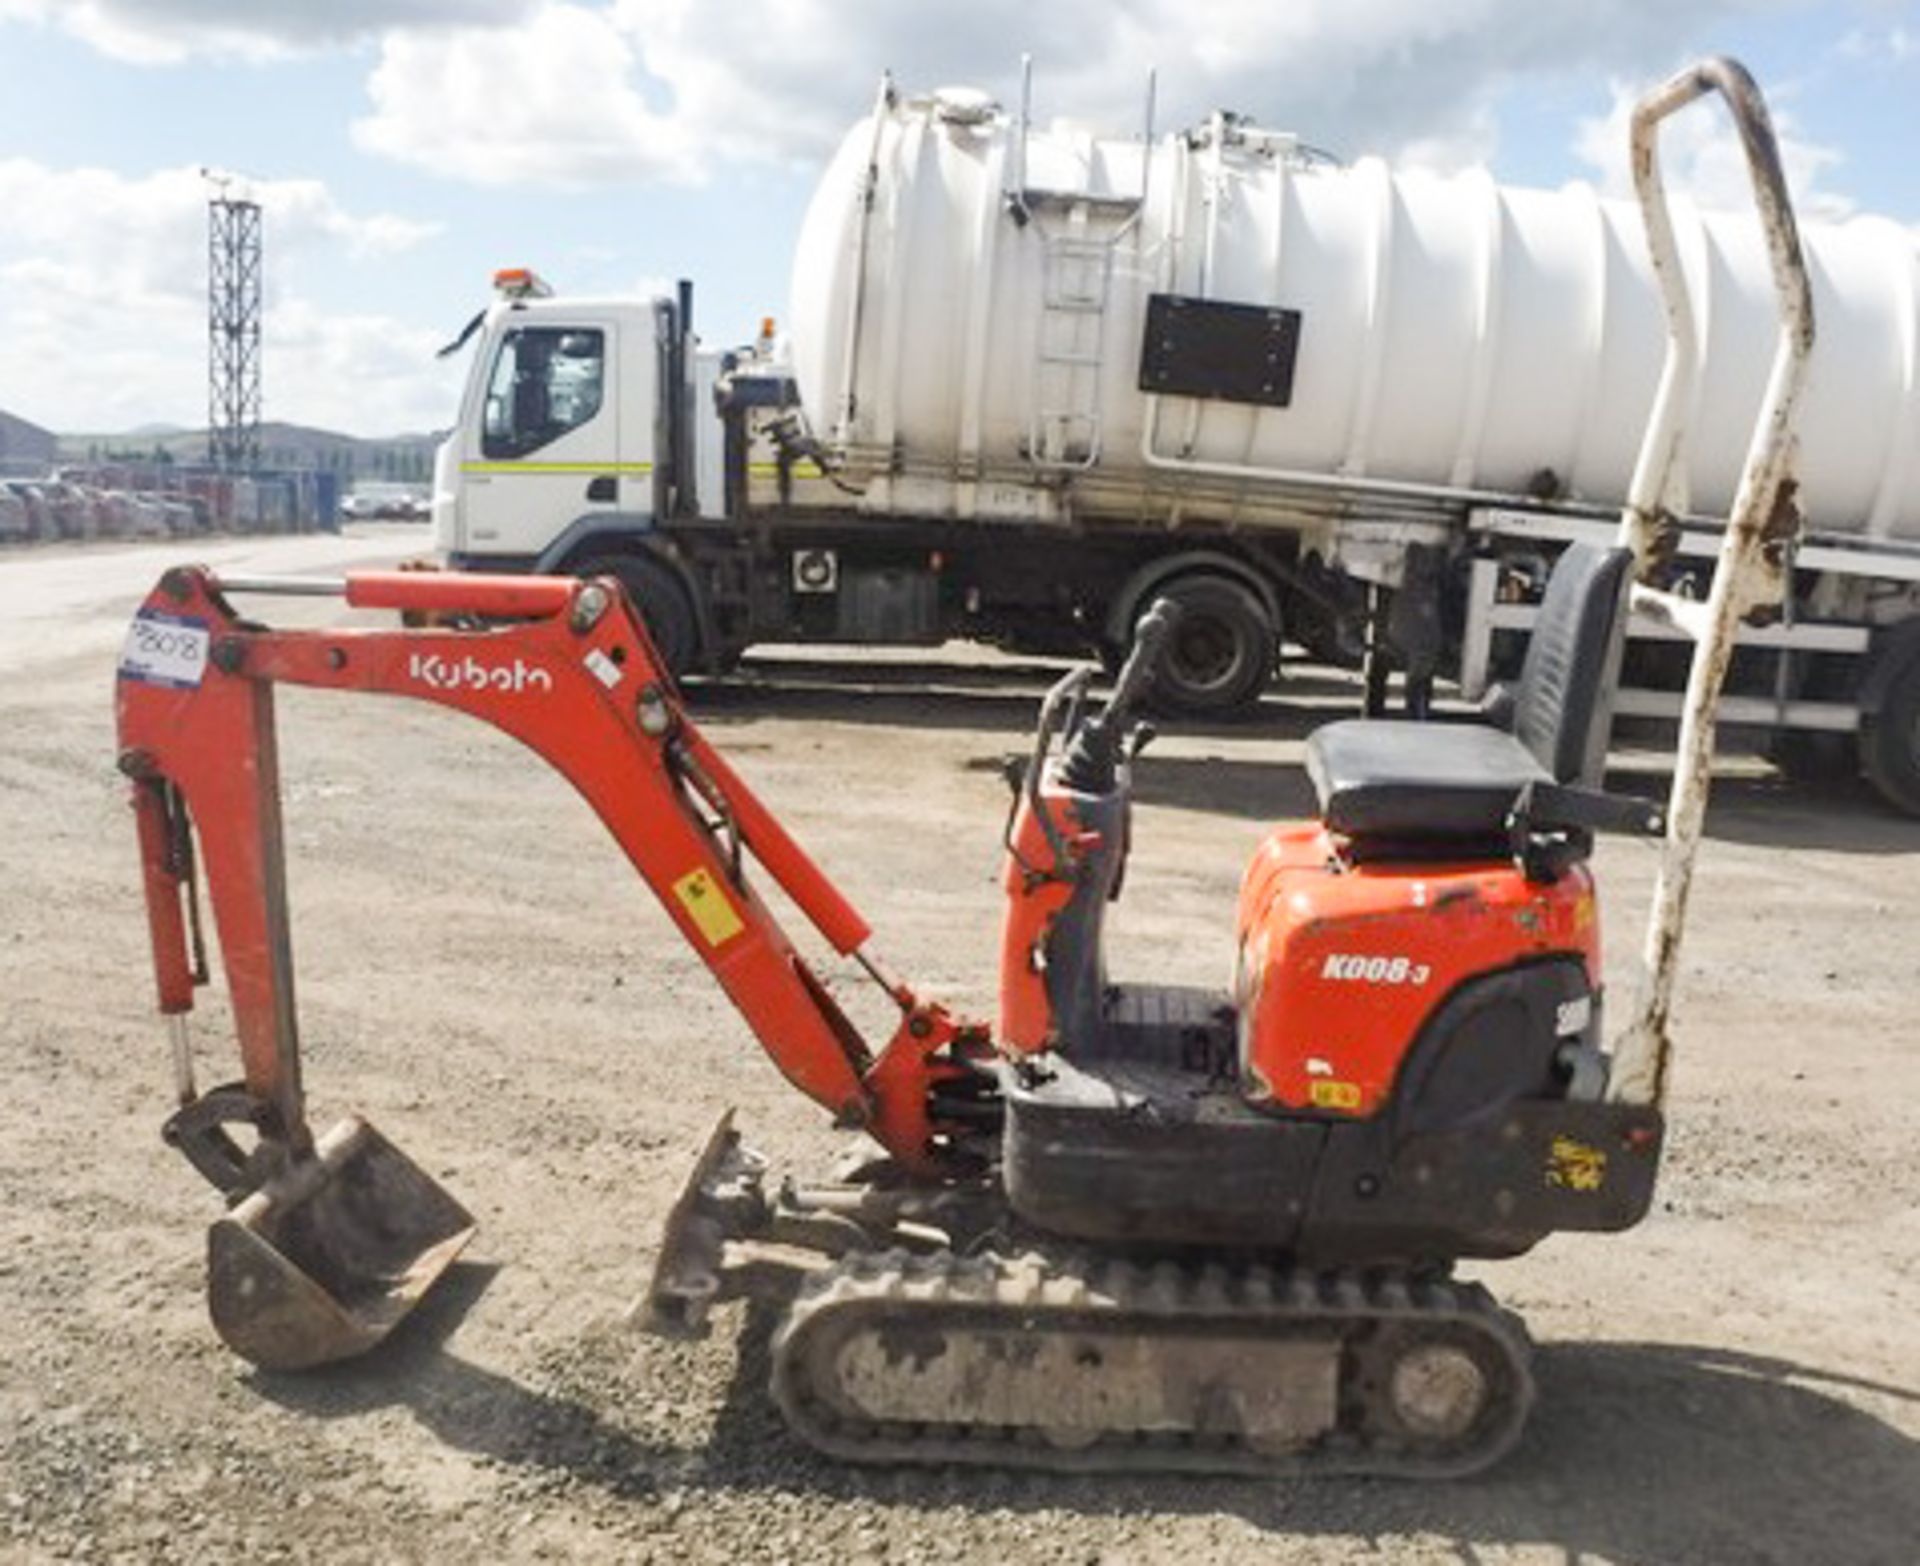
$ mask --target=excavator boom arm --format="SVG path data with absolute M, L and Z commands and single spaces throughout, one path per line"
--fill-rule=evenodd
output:
M 691 723 L 633 606 L 615 582 L 400 572 L 354 574 L 331 586 L 352 606 L 470 617 L 431 628 L 269 629 L 235 615 L 219 580 L 200 567 L 169 571 L 138 614 L 120 666 L 117 701 L 121 768 L 132 778 L 162 1012 L 189 1010 L 194 960 L 187 949 L 193 857 L 185 822 L 192 819 L 230 988 L 248 1096 L 263 1111 L 262 1131 L 306 1148 L 280 816 L 272 688 L 279 683 L 409 696 L 472 714 L 519 740 L 566 777 L 590 804 L 690 945 L 718 979 L 782 1073 L 845 1125 L 867 1128 L 901 1163 L 923 1170 L 938 1166 L 940 1128 L 930 1110 L 934 1082 L 966 1070 L 954 1057 L 987 1044 L 983 1030 L 959 1024 L 881 971 L 863 951 L 870 928 Z M 746 877 L 742 854 L 751 854 L 840 954 L 857 956 L 902 1009 L 896 1037 L 876 1054 L 840 1010 Z M 508 623 L 481 624 L 478 615 L 519 615 Z

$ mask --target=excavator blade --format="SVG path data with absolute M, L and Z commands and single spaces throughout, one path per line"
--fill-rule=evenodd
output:
M 643 1328 L 660 1336 L 694 1338 L 706 1335 L 708 1310 L 720 1299 L 726 1240 L 744 1223 L 750 1228 L 765 1209 L 760 1187 L 765 1161 L 741 1143 L 730 1108 L 720 1116 L 665 1223 L 651 1283 L 634 1316 Z
M 209 1308 L 217 1332 L 240 1356 L 265 1369 L 294 1371 L 361 1354 L 383 1340 L 422 1298 L 470 1240 L 477 1226 L 465 1207 L 369 1124 L 355 1115 L 335 1125 L 284 1175 L 250 1194 L 209 1230 Z

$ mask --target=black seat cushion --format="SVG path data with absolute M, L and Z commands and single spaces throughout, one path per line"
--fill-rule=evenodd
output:
M 1440 838 L 1479 838 L 1500 834 L 1519 793 L 1529 783 L 1552 781 L 1548 771 L 1527 747 L 1508 732 L 1483 725 L 1362 719 L 1334 722 L 1311 733 L 1306 747 L 1306 765 L 1327 827 L 1347 837 L 1416 841 Z

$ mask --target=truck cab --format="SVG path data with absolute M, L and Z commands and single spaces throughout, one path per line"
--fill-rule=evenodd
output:
M 676 297 L 560 298 L 529 269 L 512 269 L 495 274 L 496 301 L 472 321 L 455 348 L 477 337 L 457 422 L 436 453 L 432 510 L 436 554 L 453 569 L 618 576 L 639 605 L 662 653 L 674 670 L 722 666 L 765 630 L 771 606 L 750 579 L 741 522 L 751 483 L 776 498 L 791 461 L 776 460 L 774 431 L 792 412 L 792 382 L 776 358 L 770 320 L 757 343 L 724 353 L 701 347 L 691 331 L 691 287 L 683 282 Z
M 450 565 L 494 570 L 551 570 L 574 546 L 593 535 L 645 527 L 658 513 L 658 370 L 664 300 L 557 299 L 531 272 L 516 270 L 496 274 L 497 298 L 477 323 L 479 339 L 455 426 L 436 453 L 433 510 L 436 549 Z

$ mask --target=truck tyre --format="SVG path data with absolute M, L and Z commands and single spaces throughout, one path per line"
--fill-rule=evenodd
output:
M 1768 757 L 1785 777 L 1797 783 L 1818 787 L 1857 781 L 1863 769 L 1858 733 L 1821 730 L 1784 729 L 1774 732 L 1766 750 Z M 1812 701 L 1853 702 L 1861 674 L 1857 662 L 1850 658 L 1816 656 L 1804 672 L 1797 694 Z
M 1224 575 L 1199 574 L 1179 578 L 1152 591 L 1139 607 L 1142 615 L 1160 598 L 1172 599 L 1181 613 L 1155 676 L 1153 690 L 1154 704 L 1170 714 L 1222 715 L 1249 709 L 1266 687 L 1274 667 L 1279 631 L 1261 599 L 1245 585 Z
M 1862 768 L 1855 735 L 1828 731 L 1787 730 L 1774 735 L 1767 749 L 1768 757 L 1783 775 L 1794 782 L 1809 785 L 1827 785 L 1858 777 Z
M 684 589 L 669 567 L 644 555 L 626 554 L 590 558 L 572 567 L 573 574 L 583 577 L 610 575 L 619 578 L 634 603 L 670 675 L 677 678 L 694 664 L 699 650 L 699 633 L 693 607 Z
M 1887 800 L 1906 813 L 1920 816 L 1920 647 L 1910 648 L 1890 674 L 1877 710 L 1864 716 L 1859 738 L 1862 765 L 1869 781 Z

